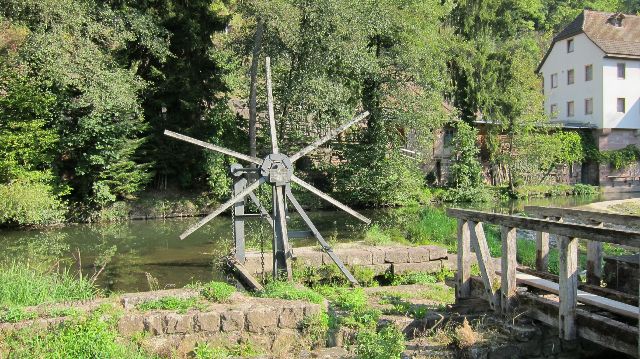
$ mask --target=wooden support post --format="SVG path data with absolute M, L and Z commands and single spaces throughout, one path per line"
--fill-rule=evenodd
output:
M 602 263 L 603 255 L 602 242 L 592 241 L 587 241 L 587 283 L 590 284 L 599 286 L 601 284 L 602 274 Z M 594 225 L 600 227 L 604 227 L 603 222 L 599 222 Z
M 472 221 L 468 221 L 471 237 L 471 244 L 475 250 L 485 289 L 487 295 L 490 303 L 490 307 L 494 310 L 498 309 L 499 299 L 493 287 L 493 280 L 495 275 L 495 271 L 493 268 L 493 263 L 486 240 L 482 224 L 481 222 L 477 223 Z
M 558 236 L 559 262 L 559 296 L 560 300 L 559 315 L 559 336 L 566 340 L 572 340 L 576 338 L 577 331 L 576 328 L 576 317 L 578 278 L 578 240 L 575 238 L 571 238 L 564 236 Z
M 536 246 L 537 250 L 536 253 L 536 270 L 543 272 L 548 272 L 548 265 L 549 243 L 549 233 L 537 231 L 536 234 Z M 548 219 L 548 216 L 543 216 L 542 219 Z
M 456 299 L 469 297 L 471 293 L 470 280 L 471 263 L 470 246 L 470 236 L 469 223 L 461 219 L 456 220 L 458 224 L 457 231 L 458 238 L 457 247 L 457 284 Z
M 234 218 L 233 229 L 233 234 L 235 241 L 235 257 L 239 263 L 245 263 L 245 223 L 242 217 L 245 212 L 245 198 L 243 198 L 234 204 L 233 209 Z M 245 188 L 248 180 L 243 176 L 238 176 L 233 178 L 233 193 L 235 197 L 242 192 Z
M 516 256 L 516 228 L 501 226 L 501 234 L 502 250 L 501 265 L 502 269 L 501 274 L 501 308 L 503 313 L 509 313 L 513 309 L 514 301 L 516 294 L 516 269 L 517 265 Z

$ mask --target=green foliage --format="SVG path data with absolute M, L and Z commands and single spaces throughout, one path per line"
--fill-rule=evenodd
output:
M 293 300 L 304 300 L 309 302 L 318 304 L 323 302 L 323 297 L 309 288 L 302 287 L 290 282 L 276 281 L 267 283 L 264 287 L 264 290 L 258 293 L 258 296 L 266 298 L 275 298 Z
M 461 121 L 456 123 L 456 131 L 453 140 L 453 154 L 451 164 L 449 169 L 450 173 L 449 185 L 458 189 L 463 188 L 467 188 L 471 190 L 475 190 L 483 186 L 482 169 L 479 159 L 480 148 L 477 144 L 478 130 L 464 122 Z
M 432 207 L 424 207 L 419 214 L 416 222 L 404 224 L 408 234 L 408 239 L 415 244 L 438 244 L 446 246 L 449 251 L 456 251 L 457 245 L 457 224 L 455 219 L 448 217 L 443 209 Z
M 55 194 L 52 186 L 46 183 L 30 182 L 20 180 L 5 184 L 0 184 L 0 225 L 42 225 L 60 223 L 64 220 L 66 211 L 63 201 Z
M 204 285 L 201 290 L 201 295 L 207 299 L 219 303 L 228 302 L 232 294 L 236 292 L 236 288 L 233 286 L 223 282 L 212 281 Z
M 412 272 L 404 274 L 393 276 L 391 285 L 397 285 L 420 284 L 426 284 L 435 283 L 439 281 L 436 275 L 430 273 L 420 272 Z
M 634 145 L 629 145 L 624 148 L 616 150 L 606 151 L 601 151 L 600 154 L 601 162 L 605 162 L 609 164 L 613 169 L 618 170 L 623 169 L 633 164 L 636 164 L 640 159 L 640 149 Z
M 147 301 L 141 303 L 135 306 L 137 309 L 142 311 L 157 310 L 174 310 L 180 313 L 186 313 L 190 309 L 198 309 L 202 308 L 202 304 L 199 301 L 197 297 L 185 298 L 180 298 L 174 297 L 168 296 L 170 297 L 163 297 L 159 299 Z
M 116 321 L 111 317 L 103 318 L 101 313 L 97 312 L 86 318 L 71 319 L 57 329 L 49 331 L 36 332 L 28 328 L 11 334 L 4 339 L 3 347 L 7 348 L 13 357 L 20 358 L 118 358 L 128 358 L 137 359 L 154 358 L 129 343 L 119 340 L 116 328 Z
M 351 266 L 350 270 L 353 275 L 360 285 L 366 287 L 376 286 L 379 284 L 375 279 L 376 274 L 374 270 L 363 266 L 355 265 Z
M 355 352 L 358 358 L 365 359 L 379 359 L 400 358 L 405 348 L 405 338 L 401 331 L 393 325 L 389 325 L 377 332 L 370 330 L 366 331 L 362 331 L 357 335 L 355 347 Z
M 75 278 L 68 272 L 58 273 L 17 262 L 0 265 L 0 306 L 32 306 L 44 303 L 51 303 L 78 300 L 87 300 L 95 297 L 97 290 L 88 280 Z
M 326 344 L 327 334 L 329 330 L 329 315 L 324 311 L 310 316 L 305 317 L 302 324 L 303 333 L 308 337 L 310 341 L 312 346 L 323 346 Z
M 18 307 L 9 307 L 4 309 L 0 308 L 0 322 L 6 322 L 13 323 L 22 321 L 37 318 L 37 313 L 27 311 L 22 308 Z
M 365 244 L 373 246 L 377 246 L 386 245 L 392 242 L 391 236 L 383 230 L 382 230 L 378 224 L 374 224 L 366 230 L 364 236 L 364 240 Z
M 566 196 L 576 195 L 583 196 L 591 196 L 599 194 L 599 188 L 596 186 L 581 184 L 570 185 L 566 184 L 542 184 L 540 185 L 524 185 L 516 187 L 511 193 L 507 188 L 504 188 L 505 194 L 517 199 L 536 198 Z

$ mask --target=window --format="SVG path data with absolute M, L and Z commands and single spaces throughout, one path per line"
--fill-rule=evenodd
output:
M 574 103 L 573 101 L 569 101 L 568 103 L 567 101 L 567 117 L 573 117 L 574 115 Z
M 590 64 L 585 66 L 585 81 L 592 81 L 593 77 L 593 65 Z
M 558 117 L 558 108 L 557 104 L 551 104 L 550 109 L 550 117 L 554 119 Z
M 571 69 L 567 71 L 567 84 L 569 85 L 574 84 L 575 80 L 574 71 L 575 70 Z
M 588 98 L 586 99 L 585 100 L 585 115 L 588 115 L 593 114 L 593 100 L 592 98 Z
M 444 140 L 443 138 L 444 147 L 448 147 L 452 145 L 454 136 L 454 130 L 452 129 L 446 129 L 444 133 Z
M 626 111 L 626 107 L 625 98 L 618 98 L 617 101 L 617 112 L 621 113 L 625 113 Z
M 558 86 L 558 78 L 557 74 L 551 74 L 551 88 L 557 88 Z
M 618 63 L 617 66 L 617 77 L 620 79 L 625 79 L 626 75 L 626 64 L 624 63 Z
M 574 51 L 574 39 L 568 39 L 567 42 L 567 52 L 570 53 Z

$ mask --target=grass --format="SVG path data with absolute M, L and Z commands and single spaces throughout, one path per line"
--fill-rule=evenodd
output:
M 16 262 L 0 266 L 0 306 L 32 306 L 44 303 L 53 303 L 77 300 L 86 300 L 93 299 L 98 293 L 96 287 L 89 281 L 72 276 L 67 270 L 60 273 L 40 269 Z
M 11 352 L 11 357 L 20 358 L 118 358 L 145 359 L 156 358 L 144 352 L 131 343 L 120 340 L 119 341 L 114 318 L 98 311 L 87 317 L 73 319 L 57 329 L 49 331 L 38 331 L 28 328 L 15 332 L 4 338 L 0 343 L 0 352 Z
M 203 304 L 199 302 L 199 298 L 195 297 L 187 298 L 180 298 L 174 297 L 168 296 L 170 297 L 164 297 L 156 300 L 146 301 L 141 303 L 136 306 L 137 309 L 142 311 L 157 310 L 174 310 L 180 313 L 186 313 L 190 309 L 203 309 Z
M 220 303 L 224 303 L 228 302 L 232 294 L 236 292 L 236 288 L 235 287 L 223 282 L 212 281 L 208 283 L 203 286 L 200 292 L 202 296 L 209 300 Z
M 263 291 L 259 292 L 257 295 L 264 298 L 274 298 L 292 300 L 304 300 L 313 303 L 319 304 L 323 302 L 324 298 L 319 294 L 311 289 L 297 285 L 290 282 L 274 281 L 266 284 Z
M 356 357 L 360 359 L 383 359 L 400 358 L 405 348 L 405 339 L 403 333 L 392 324 L 383 328 L 378 332 L 371 330 L 367 330 L 359 332 L 356 338 L 355 349 Z
M 198 343 L 193 353 L 195 359 L 207 359 L 240 358 L 256 357 L 264 353 L 252 343 L 243 343 L 225 346 L 212 346 L 207 343 Z
M 0 322 L 4 322 L 13 323 L 37 318 L 37 313 L 31 312 L 24 309 L 20 307 L 8 307 L 10 308 L 0 309 Z
M 432 207 L 426 207 L 418 213 L 415 223 L 409 223 L 405 224 L 408 238 L 412 244 L 423 245 L 433 244 L 445 246 L 449 252 L 456 252 L 457 248 L 457 222 L 455 219 L 448 217 L 443 209 Z

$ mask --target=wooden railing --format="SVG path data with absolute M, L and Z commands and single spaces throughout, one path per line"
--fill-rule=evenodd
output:
M 471 247 L 475 251 L 485 292 L 492 308 L 507 313 L 512 311 L 516 294 L 516 228 L 554 234 L 558 237 L 559 265 L 559 283 L 558 294 L 559 298 L 558 323 L 560 337 L 567 340 L 572 340 L 577 338 L 576 319 L 576 311 L 578 299 L 578 237 L 600 243 L 609 243 L 634 247 L 640 247 L 640 233 L 631 231 L 606 228 L 600 225 L 565 223 L 555 220 L 540 218 L 529 218 L 495 213 L 449 208 L 446 213 L 451 217 L 457 218 L 458 222 L 457 266 L 458 266 L 456 297 L 463 298 L 471 296 Z M 498 291 L 496 272 L 491 259 L 482 223 L 489 223 L 500 226 L 501 242 L 502 250 L 499 292 Z M 586 219 L 612 223 L 614 220 L 593 215 Z M 548 217 L 562 218 L 563 216 L 555 212 L 541 215 Z M 640 357 L 640 347 L 637 355 Z
M 565 219 L 582 224 L 600 227 L 605 227 L 612 225 L 640 228 L 640 216 L 616 214 L 579 209 L 552 207 L 530 206 L 525 206 L 525 213 L 541 218 L 561 222 Z M 602 242 L 587 240 L 587 284 L 600 286 L 602 278 L 602 263 L 603 257 Z M 548 271 L 549 233 L 537 231 L 536 236 L 536 270 L 545 272 Z

